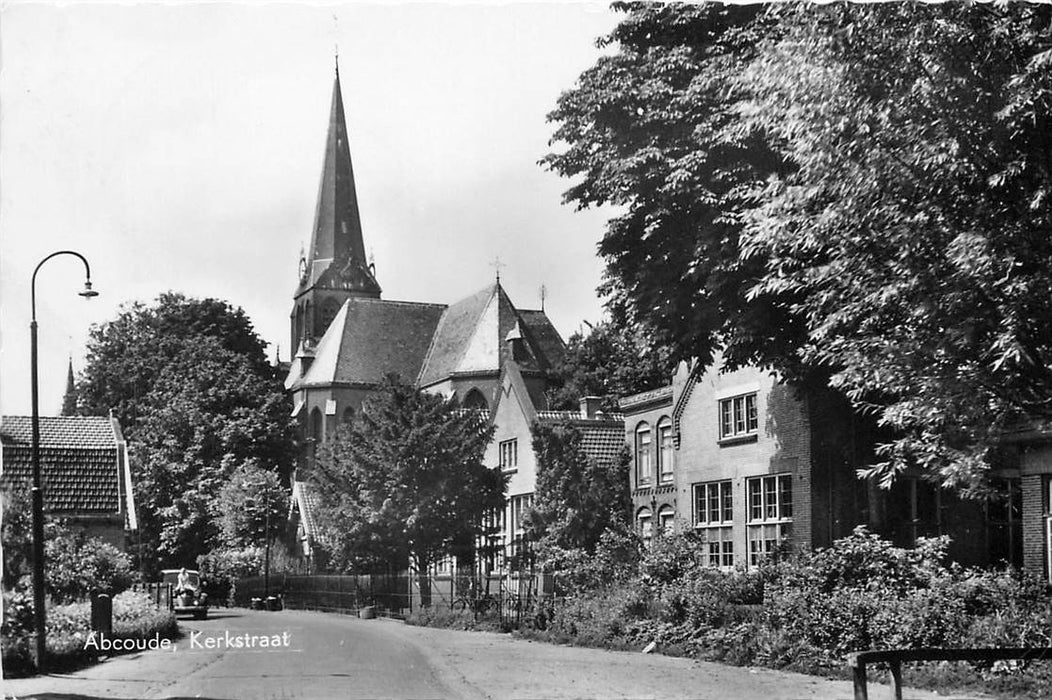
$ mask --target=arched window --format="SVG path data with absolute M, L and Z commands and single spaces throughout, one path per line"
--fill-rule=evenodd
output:
M 342 422 L 345 424 L 349 424 L 353 422 L 354 416 L 354 410 L 352 407 L 348 407 L 343 411 Z
M 463 408 L 488 410 L 488 403 L 481 391 L 476 388 L 472 388 L 465 397 L 463 404 Z
M 320 325 L 319 331 L 323 334 L 328 328 L 339 311 L 340 307 L 339 301 L 334 298 L 329 298 L 324 301 L 321 306 Z
M 671 505 L 666 504 L 661 507 L 658 512 L 658 522 L 659 532 L 663 535 L 671 535 L 674 531 L 674 510 Z
M 636 426 L 635 437 L 636 486 L 650 485 L 651 480 L 651 446 L 652 440 L 650 426 L 645 422 L 641 422 Z
M 670 418 L 666 416 L 661 418 L 657 426 L 658 450 L 658 465 L 659 479 L 661 483 L 667 483 L 673 481 L 673 454 L 672 423 Z
M 636 515 L 637 531 L 643 540 L 645 545 L 649 547 L 653 536 L 652 515 L 649 508 L 644 507 L 638 510 Z
M 311 306 L 311 302 L 309 300 L 305 302 L 304 309 L 304 320 L 303 333 L 305 338 L 311 338 L 314 334 L 314 326 Z
M 298 305 L 296 311 L 295 318 L 294 339 L 295 347 L 291 348 L 292 355 L 294 358 L 299 349 L 299 345 L 303 339 L 304 335 L 304 314 L 303 305 Z
M 316 457 L 317 450 L 321 443 L 323 438 L 323 429 L 324 418 L 320 409 L 316 406 L 311 413 L 310 418 L 310 445 L 309 450 L 312 461 Z

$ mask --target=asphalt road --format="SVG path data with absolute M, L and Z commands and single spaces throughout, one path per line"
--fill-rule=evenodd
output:
M 118 656 L 75 673 L 5 681 L 4 696 L 87 700 L 97 698 L 186 698 L 255 700 L 349 698 L 683 698 L 706 700 L 851 699 L 850 683 L 763 669 L 738 668 L 654 655 L 586 649 L 530 642 L 497 634 L 418 628 L 389 620 L 362 620 L 330 614 L 294 611 L 268 612 L 217 610 L 209 620 L 181 622 L 185 636 L 173 648 Z M 907 691 L 906 698 L 932 700 L 938 696 L 922 691 Z M 885 697 L 889 689 L 871 686 L 870 697 Z

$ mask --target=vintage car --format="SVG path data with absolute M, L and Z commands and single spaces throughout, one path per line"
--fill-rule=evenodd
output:
M 177 616 L 182 614 L 191 615 L 196 619 L 206 619 L 208 610 L 207 596 L 203 591 L 199 572 L 195 570 L 173 569 L 164 569 L 162 573 L 162 583 L 171 585 L 172 589 L 170 608 Z M 180 575 L 184 570 L 186 575 L 182 586 L 180 582 Z

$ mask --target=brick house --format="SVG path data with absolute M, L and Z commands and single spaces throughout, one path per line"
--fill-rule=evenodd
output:
M 1034 552 L 1048 540 L 1036 537 L 1042 522 L 1021 530 L 1024 513 L 1047 513 L 1048 502 L 1039 485 L 1030 487 L 1036 510 L 1024 509 L 1027 490 L 1020 490 L 1019 469 L 1001 470 L 996 481 L 1005 497 L 987 502 L 965 500 L 909 472 L 897 479 L 890 491 L 856 477 L 856 470 L 871 461 L 879 435 L 874 425 L 858 416 L 830 392 L 813 392 L 805 397 L 779 381 L 773 373 L 750 367 L 726 372 L 680 364 L 670 386 L 622 398 L 626 441 L 633 453 L 631 489 L 636 528 L 646 540 L 656 531 L 695 531 L 707 544 L 707 564 L 724 568 L 754 566 L 783 541 L 795 548 L 825 547 L 862 524 L 902 546 L 912 546 L 920 536 L 950 535 L 950 555 L 958 562 L 975 565 L 1023 564 L 1024 541 Z M 1024 464 L 1044 463 L 1052 474 L 1052 450 L 1024 453 Z M 1030 553 L 1026 567 L 1032 568 L 1038 554 Z
M 72 529 L 103 540 L 123 550 L 126 545 L 126 533 L 138 529 L 127 449 L 118 421 L 110 417 L 40 417 L 40 458 L 45 513 L 65 520 Z M 31 416 L 3 416 L 0 420 L 0 440 L 3 466 L 0 484 L 28 489 L 32 482 L 31 439 Z

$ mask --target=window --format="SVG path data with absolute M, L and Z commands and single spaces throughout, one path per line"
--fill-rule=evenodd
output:
M 524 558 L 529 554 L 525 531 L 523 527 L 522 520 L 524 514 L 532 507 L 533 493 L 513 496 L 509 499 L 510 517 L 510 555 L 513 568 L 518 568 L 517 564 L 524 563 Z
M 987 518 L 989 553 L 989 562 L 993 564 L 1022 566 L 1022 496 L 1019 479 L 996 479 L 993 484 L 997 492 L 987 503 Z
M 667 483 L 673 481 L 673 453 L 672 424 L 670 419 L 666 417 L 659 422 L 657 430 L 658 434 L 658 446 L 659 478 L 662 483 Z
M 650 546 L 653 534 L 652 527 L 652 517 L 649 509 L 643 507 L 637 514 L 637 525 L 638 531 L 646 547 Z
M 661 535 L 670 535 L 674 533 L 674 511 L 671 505 L 664 505 L 659 509 L 658 516 L 658 523 Z
M 636 463 L 636 480 L 637 486 L 649 485 L 651 481 L 651 433 L 649 425 L 643 421 L 636 429 L 635 453 Z
M 733 529 L 733 498 L 731 481 L 720 481 L 694 484 L 694 508 L 695 528 L 705 543 L 703 563 L 708 566 L 727 568 L 734 566 Z
M 790 533 L 793 513 L 792 508 L 792 476 L 788 474 L 782 474 L 747 479 L 748 505 L 748 524 L 747 533 L 749 566 L 756 566 L 763 559 L 775 551 L 783 540 L 787 539 Z
M 888 496 L 888 523 L 891 528 L 893 542 L 900 547 L 915 547 L 918 538 L 938 536 L 940 532 L 941 493 L 935 484 L 916 477 L 898 477 L 893 485 Z
M 517 439 L 511 439 L 499 442 L 499 465 L 502 470 L 507 471 L 514 471 L 517 467 Z
M 720 431 L 719 436 L 721 440 L 755 435 L 758 430 L 757 405 L 757 392 L 753 392 L 733 397 L 719 400 Z
M 463 403 L 463 407 L 468 409 L 483 410 L 488 410 L 488 403 L 482 392 L 476 388 L 472 388 L 467 394 Z

